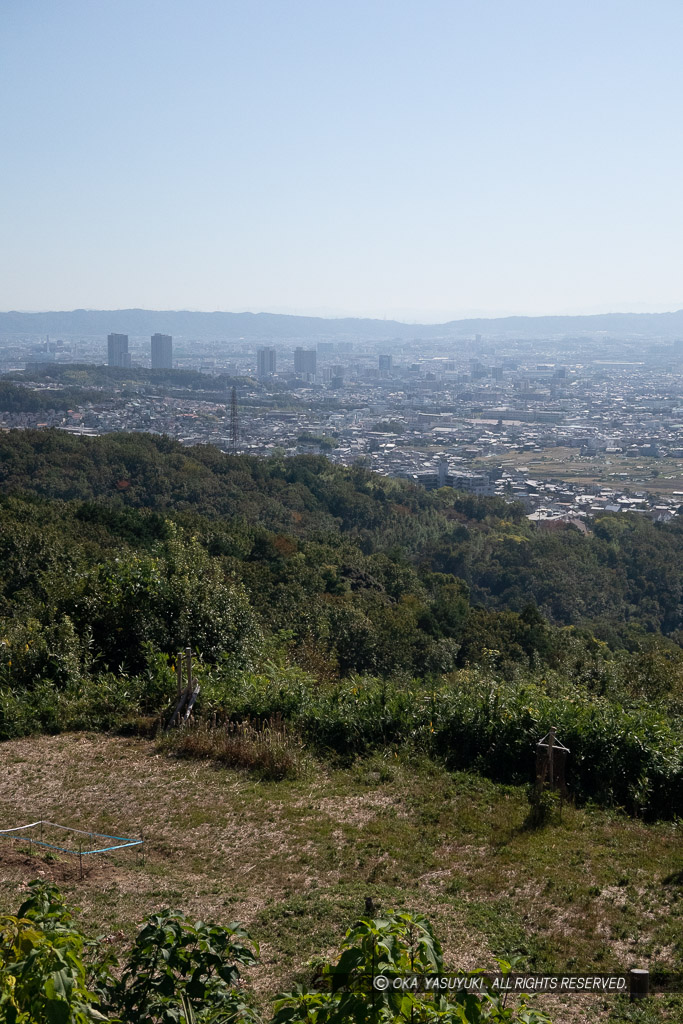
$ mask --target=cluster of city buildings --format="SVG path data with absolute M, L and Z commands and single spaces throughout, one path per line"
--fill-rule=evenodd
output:
M 683 502 L 683 343 L 648 346 L 601 338 L 554 339 L 544 343 L 515 340 L 485 340 L 478 336 L 463 343 L 405 342 L 393 344 L 322 340 L 316 344 L 196 343 L 182 342 L 174 365 L 202 370 L 206 386 L 159 385 L 134 376 L 123 385 L 113 381 L 102 388 L 102 402 L 89 401 L 67 413 L 2 415 L 2 426 L 55 426 L 92 434 L 116 430 L 143 430 L 172 435 L 186 444 L 209 443 L 231 450 L 230 395 L 236 387 L 239 415 L 239 450 L 258 455 L 322 452 L 333 461 L 348 465 L 361 462 L 381 474 L 412 480 L 430 488 L 443 486 L 522 501 L 535 521 L 549 527 L 556 521 L 579 521 L 598 509 L 639 511 L 663 519 L 675 515 Z M 109 365 L 134 369 L 142 354 L 138 339 L 133 360 L 127 335 L 111 334 L 106 345 Z M 148 344 L 147 365 L 168 370 L 174 364 L 173 339 L 157 333 Z M 50 380 L 49 371 L 31 382 L 29 364 L 27 386 L 59 389 L 59 379 Z
M 107 365 L 113 367 L 128 368 L 132 366 L 131 354 L 129 350 L 129 335 L 117 333 L 110 333 L 107 339 Z M 156 333 L 151 336 L 150 352 L 152 369 L 173 369 L 173 341 L 172 336 Z

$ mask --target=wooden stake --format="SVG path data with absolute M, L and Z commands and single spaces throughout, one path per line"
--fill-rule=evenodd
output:
M 554 782 L 553 749 L 555 738 L 556 728 L 552 727 L 549 732 L 548 741 L 548 762 L 549 782 L 549 786 L 552 791 Z
M 187 690 L 188 694 L 191 694 L 193 690 L 192 659 L 192 650 L 189 645 L 186 649 L 187 682 Z

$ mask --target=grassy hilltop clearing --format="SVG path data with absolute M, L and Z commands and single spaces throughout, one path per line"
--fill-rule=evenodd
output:
M 474 775 L 447 772 L 425 760 L 415 762 L 391 752 L 358 761 L 347 769 L 313 761 L 296 780 L 267 781 L 206 762 L 169 758 L 150 741 L 86 733 L 11 741 L 5 747 L 0 803 L 3 820 L 21 821 L 29 813 L 137 836 L 143 830 L 148 844 L 144 865 L 133 850 L 96 858 L 79 881 L 77 859 L 64 854 L 28 857 L 25 844 L 5 842 L 0 896 L 4 910 L 15 906 L 24 882 L 33 876 L 56 880 L 70 902 L 82 907 L 77 919 L 89 935 L 104 934 L 116 950 L 130 942 L 144 915 L 177 906 L 206 921 L 241 921 L 261 944 L 261 963 L 245 975 L 258 1005 L 265 1009 L 276 992 L 312 978 L 311 960 L 334 956 L 347 929 L 362 913 L 366 894 L 382 908 L 426 913 L 444 945 L 448 968 L 462 970 L 493 966 L 493 956 L 519 957 L 531 971 L 623 971 L 635 964 L 661 970 L 681 969 L 681 829 L 673 823 L 648 824 L 595 808 L 564 807 L 561 821 L 542 829 L 524 828 L 528 807 L 524 787 L 495 784 Z M 533 1003 L 559 1021 L 679 1020 L 683 1000 L 674 996 L 655 999 L 656 1015 L 636 1017 L 618 998 L 593 996 L 578 997 L 537 996 Z
M 683 524 L 654 524 L 633 514 L 600 515 L 588 532 L 539 533 L 517 506 L 442 490 L 434 492 L 315 458 L 256 460 L 140 434 L 81 439 L 49 431 L 0 434 L 0 815 L 3 828 L 42 819 L 110 834 L 146 836 L 145 863 L 130 849 L 87 862 L 84 879 L 69 854 L 27 852 L 28 844 L 3 838 L 0 913 L 15 914 L 33 878 L 57 882 L 86 936 L 107 935 L 102 946 L 124 957 L 144 917 L 169 906 L 220 926 L 239 920 L 262 946 L 260 962 L 242 971 L 247 1003 L 269 1021 L 275 994 L 311 980 L 321 960 L 335 962 L 346 933 L 371 897 L 379 915 L 393 910 L 428 916 L 451 969 L 493 968 L 496 958 L 520 958 L 517 969 L 565 971 L 683 970 L 681 913 L 683 784 Z M 617 997 L 534 998 L 554 1021 L 673 1022 L 683 1016 L 683 996 L 661 996 L 633 1008 Z M 567 748 L 568 799 L 562 808 L 534 794 L 535 744 L 553 725 Z M 191 726 L 163 734 L 175 702 L 177 653 L 190 644 L 200 691 Z M 178 1003 L 169 1020 L 193 1019 Z

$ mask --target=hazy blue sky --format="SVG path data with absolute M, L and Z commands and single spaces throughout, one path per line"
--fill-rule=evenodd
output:
M 683 4 L 677 0 L 181 0 L 0 0 L 0 309 L 148 307 L 361 314 L 437 319 L 455 315 L 672 309 L 683 307 Z

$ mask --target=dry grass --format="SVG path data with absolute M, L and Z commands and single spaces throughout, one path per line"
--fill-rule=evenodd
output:
M 168 757 L 152 741 L 78 734 L 24 739 L 2 744 L 3 771 L 0 775 L 0 823 L 3 828 L 42 818 L 90 830 L 146 837 L 145 863 L 130 849 L 89 860 L 84 880 L 78 878 L 77 858 L 30 856 L 11 840 L 0 840 L 0 911 L 15 910 L 27 881 L 38 876 L 56 879 L 81 912 L 80 921 L 90 934 L 106 933 L 115 944 L 128 940 L 145 914 L 171 905 L 211 921 L 242 921 L 262 943 L 263 960 L 250 979 L 260 999 L 307 976 L 307 960 L 336 951 L 347 927 L 362 912 L 364 896 L 370 893 L 378 905 L 424 912 L 432 919 L 453 968 L 489 967 L 493 956 L 520 953 L 536 968 L 622 970 L 635 965 L 681 969 L 680 831 L 674 823 L 652 826 L 601 812 L 566 809 L 562 824 L 532 833 L 522 828 L 527 806 L 523 792 L 464 775 L 451 777 L 432 766 L 369 761 L 342 772 L 321 765 L 302 777 L 275 782 L 224 767 L 213 760 Z M 591 999 L 551 1006 L 557 1024 L 609 1021 L 612 1005 Z
M 203 722 L 192 723 L 168 733 L 160 743 L 160 748 L 181 757 L 213 760 L 230 768 L 248 770 L 263 779 L 278 781 L 295 778 L 303 773 L 306 763 L 302 741 L 294 734 L 281 717 L 273 716 L 266 721 L 254 723 L 248 720 L 222 724 Z

